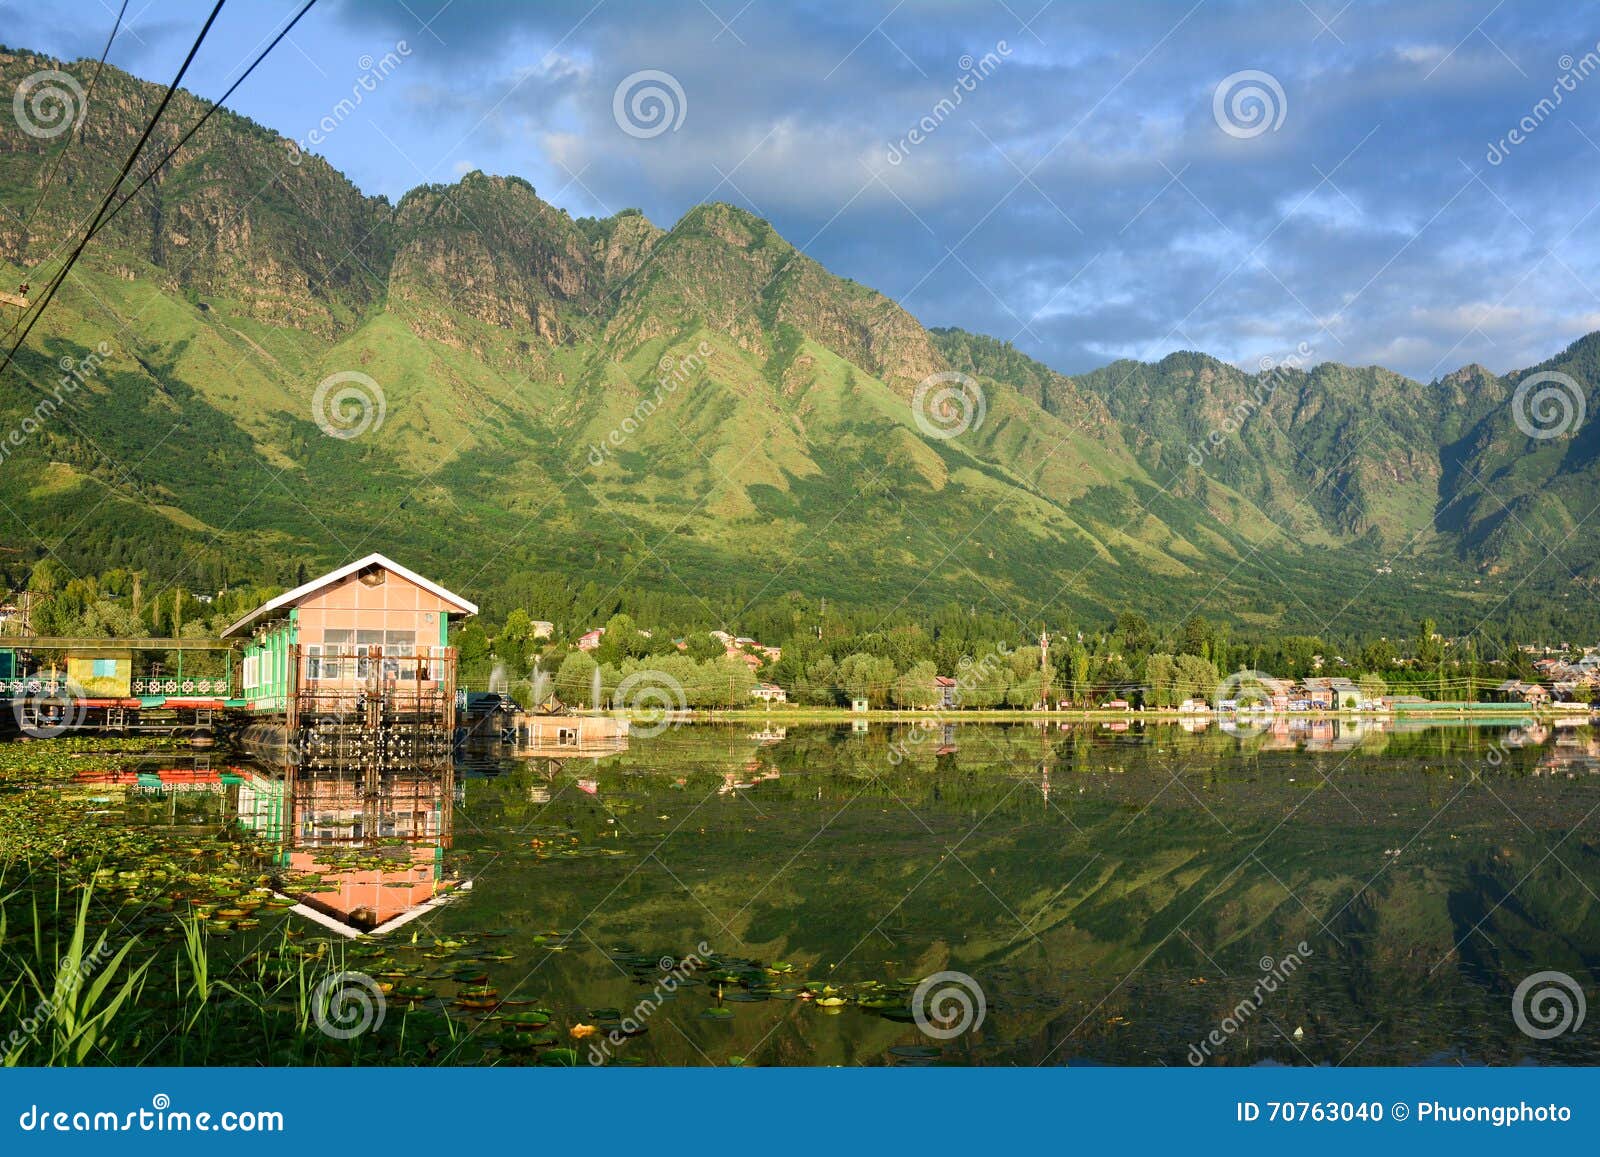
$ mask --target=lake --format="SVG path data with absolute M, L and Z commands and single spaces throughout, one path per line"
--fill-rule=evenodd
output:
M 262 786 L 236 788 L 215 805 L 286 841 L 286 864 L 310 872 L 326 849 L 380 840 L 404 852 L 400 878 L 381 882 L 395 912 L 414 903 L 405 871 L 471 884 L 378 940 L 400 943 L 494 933 L 470 962 L 497 992 L 552 1010 L 555 1025 L 598 1024 L 578 1050 L 631 1063 L 832 1065 L 889 1064 L 1592 1064 L 1600 1057 L 1600 1034 L 1573 1021 L 1600 957 L 1599 736 L 1588 727 L 1279 722 L 1258 735 L 1140 724 L 872 724 L 866 726 L 682 725 L 607 754 L 520 758 L 488 751 L 463 760 L 450 783 L 296 784 L 300 805 L 284 810 Z M 472 1016 L 437 1060 L 493 1061 L 494 1020 Z M 1572 979 L 1537 980 L 1515 1001 L 1519 983 L 1546 971 Z M 135 822 L 162 822 L 160 806 L 145 805 Z M 960 974 L 918 993 L 918 981 L 940 973 Z

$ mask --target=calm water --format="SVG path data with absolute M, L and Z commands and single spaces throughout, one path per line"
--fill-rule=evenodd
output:
M 1600 952 L 1600 865 L 1595 818 L 1600 802 L 1600 738 L 1588 728 L 1335 728 L 1247 737 L 1159 728 L 963 725 L 929 731 L 874 723 L 864 734 L 849 727 L 681 727 L 601 758 L 479 758 L 464 768 L 433 814 L 446 869 L 473 886 L 394 937 L 505 930 L 487 970 L 500 991 L 547 1004 L 566 1025 L 629 1010 L 651 993 L 657 956 L 683 957 L 703 942 L 724 957 L 794 968 L 755 986 L 777 990 L 763 999 L 730 980 L 680 987 L 615 1054 L 651 1063 L 882 1064 L 935 1044 L 947 1063 L 1187 1065 L 1215 1029 L 1206 1064 L 1593 1063 L 1600 1059 L 1600 1028 L 1591 1025 L 1542 1041 L 1522 1033 L 1513 1018 L 1513 990 L 1529 974 L 1559 969 L 1593 995 Z M 826 1009 L 783 991 L 787 985 L 909 981 L 948 969 L 971 975 L 987 1006 L 983 1024 L 945 1043 L 855 1004 Z M 409 785 L 395 814 L 423 816 L 431 806 Z

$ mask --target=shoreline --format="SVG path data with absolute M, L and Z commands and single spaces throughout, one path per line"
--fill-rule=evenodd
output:
M 863 712 L 842 708 L 808 707 L 774 707 L 719 709 L 686 709 L 672 714 L 678 722 L 840 723 L 853 721 L 958 723 L 1041 722 L 1157 722 L 1161 723 L 1242 721 L 1253 727 L 1276 719 L 1328 720 L 1358 722 L 1404 719 L 1431 719 L 1516 722 L 1564 719 L 1589 722 L 1600 716 L 1600 711 L 1588 705 L 1533 706 L 1448 704 L 1442 703 L 1398 711 L 1298 710 L 1264 713 L 1179 712 L 1175 709 L 1116 710 L 1102 709 L 1041 710 L 964 708 L 948 709 L 879 708 Z M 581 711 L 584 716 L 624 715 L 631 720 L 657 718 L 646 712 Z

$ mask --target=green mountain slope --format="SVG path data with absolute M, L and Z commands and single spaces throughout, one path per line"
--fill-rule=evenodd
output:
M 1095 614 L 1129 605 L 1266 622 L 1470 617 L 1510 591 L 1538 536 L 1575 528 L 1600 491 L 1591 433 L 1530 447 L 1506 416 L 1513 383 L 1470 368 L 1426 387 L 1383 370 L 1332 365 L 1253 376 L 1196 353 L 1066 378 L 991 337 L 925 328 L 889 298 L 825 270 L 760 219 L 726 204 L 701 205 L 664 230 L 632 210 L 604 220 L 570 218 L 521 179 L 470 174 L 454 185 L 418 187 L 390 207 L 261 126 L 223 111 L 92 246 L 17 359 L 15 384 L 0 396 L 0 423 L 18 430 L 60 386 L 63 364 L 95 363 L 0 462 L 0 536 L 18 561 L 53 554 L 77 569 L 127 563 L 191 582 L 281 581 L 371 549 L 386 550 L 485 599 L 535 571 L 700 600 L 711 619 L 792 590 L 886 608 L 955 601 L 1018 617 Z M 0 117 L 0 281 L 44 283 L 75 223 L 90 212 L 158 90 L 107 69 L 82 134 L 30 228 L 22 228 L 61 140 L 41 139 Z M 956 373 L 981 395 L 981 419 L 954 438 L 929 432 L 919 382 Z M 357 375 L 368 402 L 356 438 L 325 434 L 329 375 Z M 0 49 L 0 81 L 9 86 L 56 61 Z M 1550 364 L 1594 381 L 1593 339 Z M 171 142 L 204 106 L 183 96 L 158 136 Z M 1516 593 L 1523 600 L 1571 576 L 1554 568 Z

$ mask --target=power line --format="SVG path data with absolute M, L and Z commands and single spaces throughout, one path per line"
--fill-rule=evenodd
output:
M 64 147 L 55 157 L 46 175 L 38 198 L 22 224 L 22 233 L 25 240 L 29 232 L 32 222 L 45 202 L 63 160 L 76 144 L 110 49 L 119 31 L 129 0 L 122 0 L 113 28 L 97 63 L 88 90 L 83 97 L 83 114 L 76 121 Z M 26 310 L 13 321 L 2 341 L 9 338 L 26 315 Z
M 217 0 L 179 69 L 102 201 L 94 220 L 57 275 L 53 278 L 27 325 L 0 363 L 0 375 L 10 365 L 21 345 L 27 338 L 102 221 L 118 190 L 130 171 L 176 92 L 183 78 L 226 1 Z
M 113 219 L 155 176 L 185 145 L 287 35 L 318 0 L 308 0 L 236 80 L 205 112 L 174 146 L 155 163 L 134 188 L 121 198 L 104 218 L 91 228 L 90 238 Z

